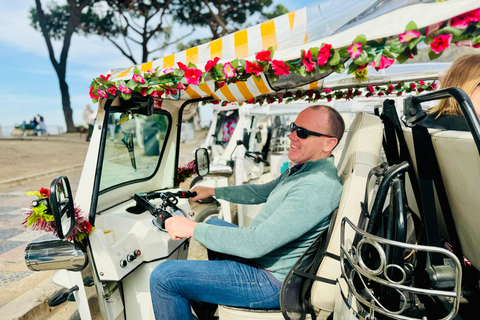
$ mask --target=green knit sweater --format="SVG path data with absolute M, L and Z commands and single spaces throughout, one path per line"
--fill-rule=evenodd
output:
M 246 185 L 216 188 L 215 197 L 241 204 L 255 204 L 266 203 L 262 208 L 249 227 L 236 228 L 217 226 L 200 223 L 194 228 L 194 238 L 210 249 L 219 252 L 245 258 L 254 259 L 259 266 L 271 272 L 276 278 L 282 282 L 293 265 L 319 234 L 328 227 L 333 210 L 339 205 L 342 189 L 342 183 L 338 176 L 332 155 L 331 157 L 313 161 L 308 161 L 296 172 L 289 176 L 289 170 L 285 171 L 280 177 L 268 183 L 261 185 Z

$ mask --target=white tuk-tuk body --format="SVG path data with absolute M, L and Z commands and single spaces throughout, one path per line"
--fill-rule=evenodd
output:
M 387 49 L 415 21 L 416 28 L 424 33 L 427 28 L 480 7 L 478 0 L 426 1 L 324 1 L 185 51 L 126 69 L 114 69 L 104 76 L 93 81 L 90 95 L 95 100 L 99 100 L 98 113 L 75 201 L 96 228 L 88 237 L 86 250 L 89 260 L 87 267 L 80 271 L 68 271 L 69 286 L 78 286 L 78 290 L 73 290 L 81 319 L 103 318 L 108 319 L 154 319 L 149 289 L 149 275 L 156 265 L 170 259 L 187 259 L 189 239 L 171 240 L 166 232 L 154 224 L 156 220 L 148 211 L 138 210 L 138 193 L 178 191 L 177 172 L 179 155 L 181 122 L 194 115 L 198 101 L 215 100 L 266 104 L 281 100 L 294 100 L 301 96 L 304 100 L 319 103 L 333 99 L 359 99 L 350 93 L 364 96 L 372 88 L 372 94 L 386 93 L 386 86 L 404 81 L 432 80 L 437 78 L 439 70 L 419 74 L 415 71 L 394 75 L 368 67 L 370 74 L 362 82 L 345 72 L 341 65 L 356 72 L 355 62 L 336 53 L 359 42 L 386 40 L 376 51 Z M 354 234 L 372 244 L 383 239 L 355 227 L 361 216 L 360 203 L 364 197 L 369 171 L 381 163 L 382 128 L 380 120 L 371 115 L 362 113 L 351 122 L 354 129 L 346 138 L 345 147 L 338 148 L 338 169 L 345 186 L 337 219 L 332 226 L 326 246 L 327 257 L 319 262 L 318 269 L 309 271 L 317 277 L 308 292 L 308 301 L 319 318 L 325 318 L 334 310 L 336 319 L 352 319 L 352 314 L 365 316 L 365 309 L 373 319 L 376 303 L 362 300 L 355 294 L 355 286 L 349 277 L 356 266 L 365 267 L 359 260 L 350 261 L 351 266 L 345 269 L 345 260 L 358 258 L 352 253 Z M 322 70 L 310 73 L 297 69 L 298 73 L 273 75 L 273 61 L 259 61 L 255 53 L 274 47 L 273 59 L 278 62 L 289 62 L 290 66 L 302 64 L 302 50 L 322 49 L 325 44 L 332 44 L 331 59 Z M 252 314 L 244 310 L 232 310 L 222 306 L 219 312 L 221 319 L 268 319 L 295 318 L 295 312 L 284 311 L 282 299 L 282 311 Z M 219 80 L 221 72 L 203 72 L 216 57 L 218 64 L 236 63 L 236 71 L 242 70 L 244 78 Z M 244 62 L 236 59 L 242 59 L 264 66 L 256 78 L 246 74 Z M 200 82 L 187 78 L 187 68 L 203 71 Z M 188 215 L 192 212 L 186 199 L 178 199 L 178 210 Z M 86 275 L 93 277 L 94 286 L 83 285 Z M 150 201 L 157 208 L 166 203 L 163 199 Z M 407 320 L 395 312 L 384 311 L 388 316 Z M 149 95 L 156 96 L 155 108 L 150 105 Z M 365 196 L 371 203 L 376 194 L 372 191 Z M 455 281 L 455 292 L 446 296 L 457 298 L 458 285 Z M 372 62 L 379 70 L 380 55 Z M 345 231 L 351 221 L 353 230 Z M 459 269 L 458 261 L 454 261 L 457 274 Z M 379 273 L 375 273 L 373 281 L 378 281 Z M 416 43 L 409 50 L 416 53 Z M 331 74 L 333 70 L 340 71 L 341 75 Z M 424 249 L 406 245 L 407 249 Z M 337 280 L 345 282 L 337 288 Z M 459 310 L 455 301 L 454 314 Z M 397 244 L 386 241 L 386 246 Z M 153 140 L 155 147 L 148 147 Z M 251 109 L 247 115 L 256 113 Z

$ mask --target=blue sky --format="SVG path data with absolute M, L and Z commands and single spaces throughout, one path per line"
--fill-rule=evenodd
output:
M 35 5 L 35 1 L 22 1 L 0 0 L 0 21 L 2 21 L 2 30 L 0 34 L 0 102 L 0 124 L 3 128 L 3 135 L 8 134 L 12 126 L 31 119 L 38 114 L 44 116 L 47 126 L 61 126 L 66 128 L 61 103 L 61 96 L 57 76 L 49 59 L 44 37 L 30 26 L 29 15 L 29 9 Z M 67 81 L 69 89 L 74 122 L 78 126 L 84 124 L 81 115 L 86 105 L 90 103 L 95 111 L 97 106 L 91 103 L 88 92 L 90 83 L 93 78 L 113 68 L 129 67 L 132 63 L 122 55 L 108 42 L 94 36 L 86 37 L 74 35 L 72 40 L 67 67 Z M 276 0 L 273 2 L 282 4 L 292 11 L 319 1 L 315 0 L 298 1 L 292 0 Z M 54 43 L 56 57 L 60 55 L 61 43 Z M 163 56 L 173 53 L 177 50 L 173 48 L 164 52 Z M 48 1 L 43 0 L 44 9 Z M 66 3 L 60 0 L 57 2 Z

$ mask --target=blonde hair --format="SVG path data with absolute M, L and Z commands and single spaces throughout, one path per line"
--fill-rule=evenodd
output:
M 457 87 L 463 90 L 467 95 L 471 96 L 473 92 L 480 83 L 480 54 L 469 54 L 457 58 L 447 70 L 444 76 L 440 78 L 441 88 L 453 87 Z M 447 99 L 442 99 L 439 104 L 429 110 L 429 113 L 438 113 L 437 117 L 444 115 L 455 115 L 464 116 L 456 100 L 452 98 Z

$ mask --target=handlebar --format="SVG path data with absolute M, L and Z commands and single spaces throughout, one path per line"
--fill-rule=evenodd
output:
M 268 161 L 264 159 L 263 160 L 262 153 L 258 152 L 245 151 L 245 156 L 253 159 L 255 163 L 257 163 L 262 162 L 268 166 L 270 165 Z

